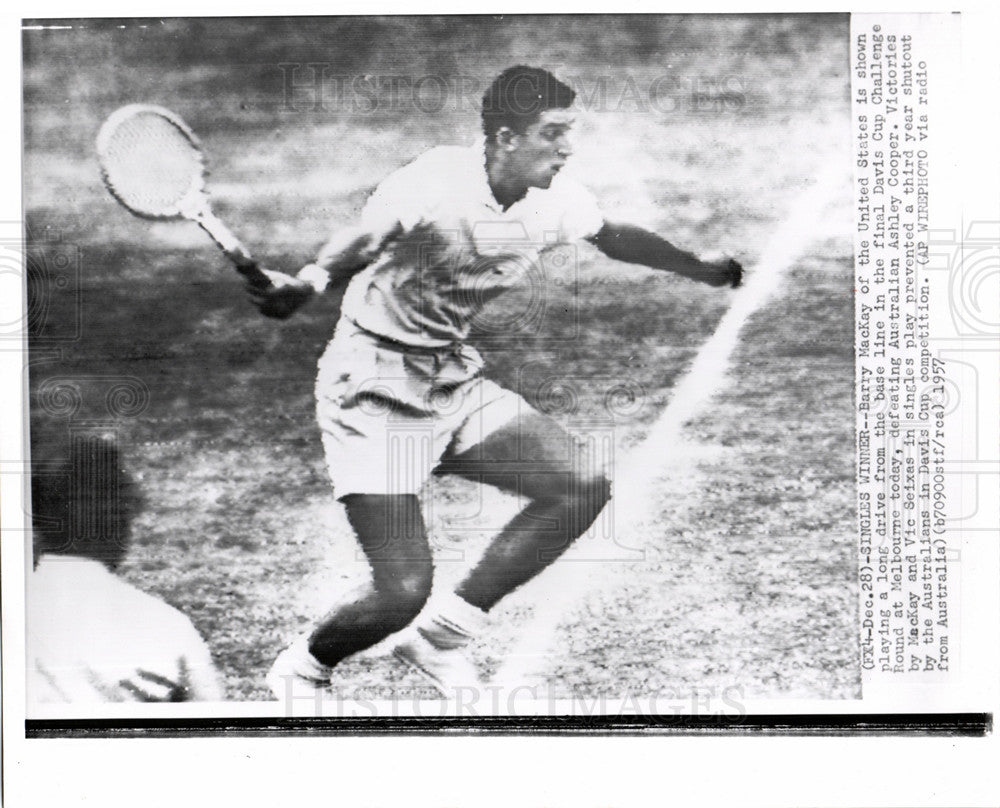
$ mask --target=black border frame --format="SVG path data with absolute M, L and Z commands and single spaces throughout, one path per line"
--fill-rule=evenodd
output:
M 25 732 L 27 738 L 101 738 L 245 736 L 249 737 L 303 735 L 309 736 L 472 735 L 584 735 L 611 736 L 626 735 L 859 736 L 929 736 L 984 737 L 993 733 L 993 713 L 913 713 L 831 714 L 762 714 L 741 716 L 677 715 L 625 716 L 403 717 L 386 718 L 372 717 L 359 718 L 299 717 L 254 718 L 26 719 Z

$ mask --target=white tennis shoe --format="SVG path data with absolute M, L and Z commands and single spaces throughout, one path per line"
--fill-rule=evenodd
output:
M 462 648 L 442 649 L 435 646 L 418 631 L 414 631 L 394 647 L 393 653 L 399 659 L 416 670 L 427 681 L 434 686 L 443 697 L 449 699 L 460 698 L 463 692 L 480 691 L 484 685 L 475 666 L 465 655 Z
M 309 652 L 306 638 L 302 637 L 294 642 L 278 655 L 265 678 L 266 683 L 277 700 L 285 702 L 293 700 L 321 698 L 330 693 L 330 678 L 332 669 L 319 663 Z

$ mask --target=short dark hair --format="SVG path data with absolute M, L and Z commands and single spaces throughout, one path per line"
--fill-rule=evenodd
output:
M 33 542 L 36 561 L 41 554 L 73 555 L 99 561 L 113 570 L 124 560 L 128 550 L 132 515 L 141 503 L 141 497 L 131 477 L 121 466 L 120 453 L 114 436 L 98 434 L 74 437 L 69 452 L 50 452 L 32 462 L 31 497 Z
M 482 118 L 483 130 L 487 138 L 492 137 L 498 129 L 505 126 L 522 135 L 529 126 L 537 121 L 541 113 L 550 109 L 570 108 L 575 98 L 576 92 L 545 69 L 518 65 L 504 70 L 491 84 L 484 94 L 482 101 Z

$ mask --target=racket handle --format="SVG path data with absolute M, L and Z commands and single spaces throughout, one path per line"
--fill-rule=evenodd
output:
M 258 264 L 241 242 L 224 223 L 213 214 L 211 210 L 205 209 L 197 212 L 195 220 L 216 243 L 234 264 L 236 269 L 252 286 L 263 289 L 271 286 L 271 281 L 261 270 Z

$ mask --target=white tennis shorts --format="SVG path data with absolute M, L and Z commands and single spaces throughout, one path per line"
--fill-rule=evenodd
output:
M 461 345 L 429 349 L 400 345 L 362 330 L 344 317 L 319 362 L 316 390 L 317 414 L 329 473 L 338 499 L 350 494 L 417 494 L 445 455 L 457 455 L 482 442 L 487 436 L 533 410 L 521 396 L 481 377 L 482 359 L 472 347 Z

